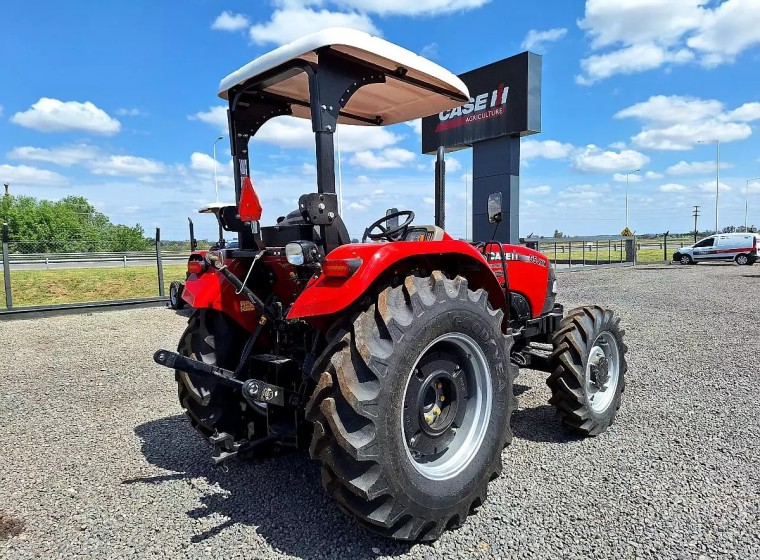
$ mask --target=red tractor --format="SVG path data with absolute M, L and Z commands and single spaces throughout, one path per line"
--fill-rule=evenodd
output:
M 237 456 L 257 456 L 277 447 L 302 449 L 321 462 L 323 486 L 342 508 L 370 529 L 388 537 L 406 540 L 435 540 L 444 530 L 458 526 L 485 500 L 489 482 L 501 474 L 503 449 L 512 439 L 510 420 L 516 405 L 512 384 L 521 366 L 547 371 L 552 402 L 566 426 L 583 435 L 598 435 L 612 423 L 621 401 L 626 367 L 622 328 L 613 312 L 594 305 L 566 313 L 555 303 L 556 283 L 548 258 L 527 248 L 491 242 L 472 244 L 451 238 L 441 225 L 414 225 L 411 210 L 388 214 L 366 228 L 363 243 L 352 243 L 338 210 L 335 188 L 333 135 L 338 124 L 377 126 L 395 124 L 467 103 L 470 94 L 462 81 L 441 67 L 387 41 L 352 30 L 332 29 L 312 34 L 260 57 L 221 81 L 220 96 L 227 100 L 237 204 L 218 210 L 221 226 L 238 234 L 239 247 L 210 250 L 189 275 L 182 298 L 195 309 L 176 352 L 157 350 L 154 361 L 175 371 L 181 404 L 195 429 L 213 445 L 215 463 Z M 260 226 L 261 208 L 250 178 L 249 141 L 267 120 L 282 115 L 309 118 L 316 138 L 317 193 L 301 195 L 297 209 L 270 226 Z M 501 208 L 496 196 L 489 205 L 489 218 L 498 226 Z M 438 180 L 436 196 L 442 200 L 444 180 Z

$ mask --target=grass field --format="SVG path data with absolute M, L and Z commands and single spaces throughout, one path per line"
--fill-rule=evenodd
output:
M 21 271 L 11 271 L 11 284 L 14 307 L 37 305 L 112 300 L 155 296 L 159 295 L 156 267 L 134 267 L 132 268 L 101 268 L 77 269 Z M 185 279 L 186 264 L 164 266 L 165 292 L 168 296 L 168 287 L 171 281 Z M 4 307 L 5 297 L 3 283 L 0 282 L 0 306 Z
M 128 268 L 106 268 L 18 271 L 11 272 L 11 282 L 14 307 L 37 305 L 113 300 L 154 296 L 158 295 L 157 276 L 155 267 L 133 267 Z M 172 280 L 184 280 L 186 265 L 164 265 L 165 292 L 168 296 L 168 286 Z M 662 262 L 663 252 L 657 249 L 643 249 L 638 252 L 639 263 L 654 262 Z M 583 252 L 574 248 L 571 255 L 574 265 L 582 263 Z M 596 251 L 586 251 L 585 256 L 587 265 L 595 263 Z M 602 263 L 607 262 L 608 252 L 606 247 L 600 247 L 599 258 Z M 5 297 L 2 281 L 0 284 L 0 307 L 4 307 Z M 557 259 L 562 263 L 567 263 L 568 253 L 558 252 Z M 611 252 L 612 262 L 620 262 L 620 250 Z M 554 257 L 553 248 L 541 247 L 552 261 Z M 557 264 L 560 268 L 566 264 Z

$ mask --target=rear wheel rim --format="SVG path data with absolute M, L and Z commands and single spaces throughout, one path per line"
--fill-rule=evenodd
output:
M 493 394 L 489 363 L 482 349 L 472 338 L 462 333 L 447 333 L 437 338 L 426 347 L 417 359 L 407 379 L 401 416 L 402 434 L 406 455 L 415 470 L 429 480 L 448 480 L 460 474 L 478 454 L 488 429 L 493 402 Z
M 170 294 L 169 294 L 171 305 L 176 306 L 178 298 L 177 295 L 177 291 L 175 286 L 171 286 L 170 289 Z
M 746 265 L 748 261 L 748 258 L 744 255 L 739 255 L 737 258 L 737 263 L 740 265 Z
M 616 339 L 608 330 L 599 334 L 595 339 L 588 357 L 585 371 L 586 391 L 589 405 L 595 413 L 602 413 L 606 411 L 613 401 L 616 393 L 620 374 L 620 354 Z

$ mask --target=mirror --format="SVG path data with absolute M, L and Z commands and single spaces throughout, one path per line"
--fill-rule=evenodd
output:
M 386 223 L 388 229 L 398 228 L 399 224 L 399 216 L 396 216 L 390 220 Z M 398 208 L 391 208 L 386 211 L 386 216 L 393 214 L 398 212 Z
M 502 220 L 502 192 L 495 192 L 490 194 L 489 194 L 487 202 L 488 219 L 490 223 L 500 223 Z

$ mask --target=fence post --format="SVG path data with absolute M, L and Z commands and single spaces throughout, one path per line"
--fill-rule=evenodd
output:
M 156 229 L 156 236 L 155 240 L 156 246 L 156 254 L 157 266 L 158 278 L 159 296 L 164 298 L 164 281 L 162 261 L 161 250 L 160 232 L 160 228 L 158 226 Z
M 8 224 L 4 223 L 2 227 L 2 247 L 3 267 L 5 298 L 5 302 L 8 309 L 12 308 L 12 297 L 10 272 L 9 251 L 9 233 Z
M 586 250 L 586 242 L 587 241 L 583 240 L 582 245 L 582 266 L 585 266 L 586 262 L 585 254 Z
M 123 262 L 124 268 L 127 268 L 127 257 L 125 254 L 123 257 Z
M 668 263 L 668 254 L 667 241 L 669 232 L 666 232 L 664 235 L 663 252 L 664 250 L 664 262 Z M 681 246 L 683 246 L 683 243 L 681 243 Z

